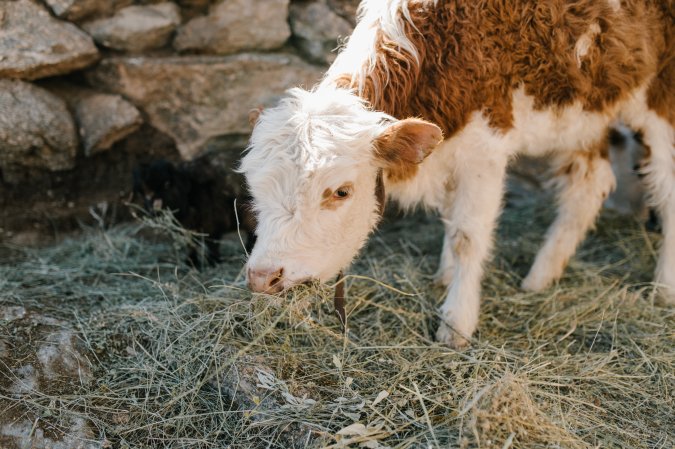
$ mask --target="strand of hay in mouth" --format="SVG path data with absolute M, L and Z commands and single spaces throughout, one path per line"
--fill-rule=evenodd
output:
M 112 447 L 235 448 L 279 447 L 383 448 L 458 447 L 502 448 L 671 447 L 675 444 L 675 330 L 674 310 L 657 302 L 638 271 L 631 280 L 618 276 L 628 263 L 647 273 L 650 258 L 640 227 L 605 223 L 604 231 L 594 234 L 561 283 L 541 294 L 524 294 L 517 288 L 522 257 L 531 260 L 530 235 L 514 236 L 508 229 L 522 227 L 508 214 L 498 240 L 497 257 L 487 271 L 479 334 L 469 349 L 460 352 L 435 344 L 436 309 L 445 292 L 431 283 L 442 228 L 418 216 L 379 233 L 347 279 L 348 335 L 344 338 L 332 307 L 332 289 L 316 285 L 295 288 L 283 296 L 252 295 L 246 291 L 241 277 L 242 253 L 236 238 L 223 243 L 226 263 L 199 273 L 184 266 L 170 243 L 144 240 L 136 226 L 99 231 L 45 250 L 27 251 L 20 264 L 2 266 L 3 286 L 13 302 L 44 304 L 44 297 L 59 301 L 61 312 L 70 311 L 91 354 L 96 380 L 66 394 L 48 395 L 32 392 L 10 397 L 45 419 L 66 415 L 85 417 Z

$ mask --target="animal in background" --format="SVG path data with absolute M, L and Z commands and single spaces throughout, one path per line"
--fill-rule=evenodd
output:
M 162 159 L 138 165 L 133 172 L 133 192 L 135 198 L 140 198 L 146 211 L 153 212 L 163 209 L 172 211 L 176 219 L 184 228 L 206 235 L 205 243 L 206 249 L 205 259 L 208 264 L 214 264 L 220 261 L 218 241 L 225 233 L 237 230 L 237 217 L 239 221 L 239 229 L 247 232 L 246 250 L 251 251 L 256 239 L 255 230 L 256 224 L 255 219 L 248 206 L 248 198 L 244 195 L 238 197 L 226 183 L 227 178 L 224 170 L 214 167 L 204 157 L 193 161 L 175 165 L 168 161 Z M 196 267 L 202 266 L 197 248 L 190 248 L 189 261 Z
M 618 124 L 611 129 L 609 134 L 610 148 L 609 157 L 617 182 L 617 189 L 611 193 L 603 206 L 620 214 L 633 216 L 644 223 L 647 230 L 660 233 L 660 221 L 656 209 L 647 204 L 647 194 L 644 184 L 643 166 L 647 159 L 648 153 L 643 141 L 641 133 L 636 132 L 622 124 Z

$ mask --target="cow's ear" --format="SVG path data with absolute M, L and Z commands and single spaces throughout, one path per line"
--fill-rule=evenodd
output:
M 249 111 L 249 117 L 248 115 L 250 128 L 253 129 L 258 121 L 259 117 L 263 110 L 263 106 L 257 106 L 259 107 L 253 109 Z
M 385 129 L 375 141 L 375 149 L 376 157 L 385 164 L 382 164 L 387 168 L 421 163 L 443 139 L 442 130 L 436 125 L 421 119 L 409 118 L 394 123 Z

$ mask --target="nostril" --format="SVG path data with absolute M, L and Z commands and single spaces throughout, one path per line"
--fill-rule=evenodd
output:
M 281 283 L 283 279 L 283 268 L 280 268 L 280 269 L 273 273 L 271 275 L 269 279 L 269 285 L 270 287 L 274 287 Z

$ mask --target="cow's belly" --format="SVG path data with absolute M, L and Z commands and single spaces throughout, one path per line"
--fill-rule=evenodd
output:
M 511 152 L 537 156 L 552 152 L 562 152 L 583 150 L 591 147 L 606 136 L 607 128 L 614 119 L 619 106 L 617 105 L 610 110 L 602 112 L 585 112 L 579 102 L 564 108 L 552 108 L 544 110 L 535 110 L 533 99 L 529 97 L 520 89 L 513 96 L 514 128 L 506 133 L 506 140 Z

